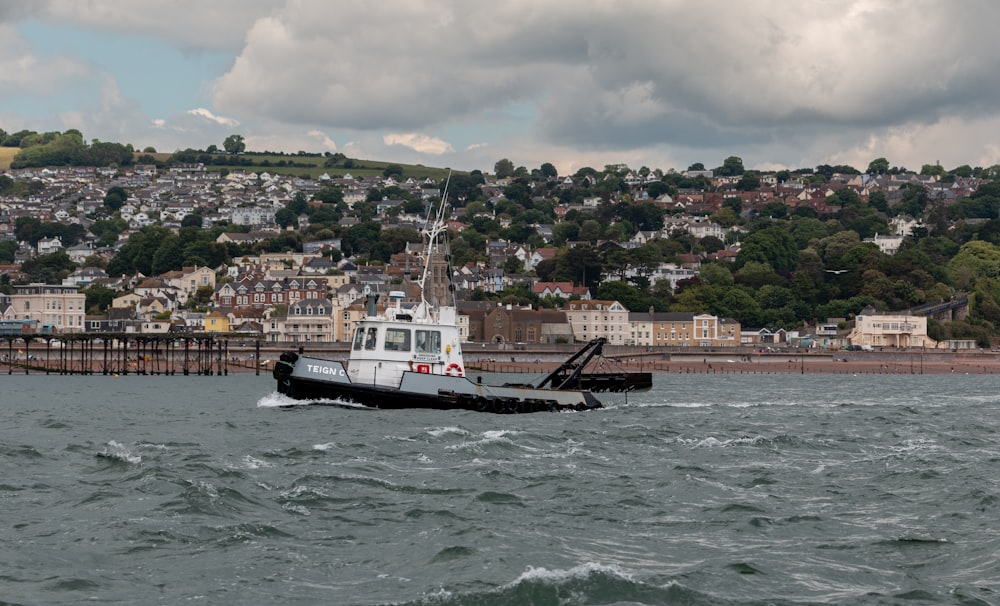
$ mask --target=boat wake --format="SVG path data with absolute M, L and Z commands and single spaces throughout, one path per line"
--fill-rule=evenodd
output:
M 260 398 L 257 403 L 257 408 L 288 408 L 293 407 L 316 406 L 336 407 L 361 410 L 374 410 L 370 407 L 347 400 L 334 399 L 297 400 L 275 391 Z

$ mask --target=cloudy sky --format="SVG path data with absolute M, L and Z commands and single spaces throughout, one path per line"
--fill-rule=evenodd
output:
M 381 0 L 374 2 L 319 0 L 0 0 L 0 127 L 8 131 L 80 129 L 86 138 L 157 147 L 158 151 L 219 146 L 229 134 L 243 134 L 250 150 L 341 152 L 351 157 L 491 171 L 499 158 L 533 169 L 549 161 L 562 173 L 609 164 L 683 169 L 698 161 L 713 168 L 735 154 L 748 168 L 771 169 L 847 163 L 863 170 L 876 157 L 917 171 L 924 164 L 988 166 L 1000 163 L 1000 4 L 994 0 L 561 0 Z

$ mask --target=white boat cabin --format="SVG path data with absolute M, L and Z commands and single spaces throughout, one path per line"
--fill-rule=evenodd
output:
M 359 322 L 354 334 L 348 364 L 348 373 L 352 383 L 371 384 L 385 386 L 399 386 L 404 372 L 411 372 L 464 377 L 465 371 L 456 319 L 457 315 L 454 307 L 442 307 L 432 310 L 423 302 L 411 311 L 400 306 L 403 294 L 395 291 L 389 294 L 392 303 L 382 314 L 378 314 L 376 304 L 377 296 L 369 295 L 367 315 Z

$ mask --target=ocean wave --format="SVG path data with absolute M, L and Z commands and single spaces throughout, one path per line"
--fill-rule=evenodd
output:
M 440 588 L 417 600 L 393 604 L 400 606 L 508 606 L 527 604 L 534 606 L 564 606 L 577 604 L 637 605 L 684 604 L 690 606 L 718 606 L 738 603 L 718 600 L 707 594 L 691 590 L 673 582 L 659 585 L 641 581 L 617 567 L 594 563 L 585 563 L 569 569 L 554 569 L 530 567 L 513 581 L 488 590 L 468 591 Z
M 138 464 L 142 462 L 142 457 L 132 452 L 122 444 L 116 441 L 112 440 L 106 444 L 104 449 L 96 454 L 97 457 L 132 464 Z
M 473 437 L 457 444 L 447 446 L 446 450 L 482 450 L 486 447 L 495 446 L 502 446 L 519 447 L 510 437 L 515 436 L 520 433 L 512 430 L 490 430 L 481 433 L 478 437 Z

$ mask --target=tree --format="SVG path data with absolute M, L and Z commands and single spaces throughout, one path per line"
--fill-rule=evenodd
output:
M 1000 247 L 983 241 L 972 241 L 963 245 L 947 264 L 947 268 L 953 277 L 952 280 L 954 285 L 960 288 L 966 288 L 976 280 L 981 277 L 995 278 L 1000 276 Z
M 229 136 L 224 140 L 223 147 L 228 154 L 237 155 L 245 151 L 246 147 L 243 135 L 234 134 Z
M 275 221 L 283 229 L 297 224 L 297 215 L 287 207 L 280 209 L 275 213 Z
M 700 279 L 706 284 L 710 286 L 732 286 L 734 282 L 733 276 L 729 268 L 721 263 L 709 263 L 702 265 L 699 275 Z
M 506 274 L 516 274 L 521 273 L 524 269 L 523 263 L 515 256 L 510 256 L 505 259 L 501 267 Z
M 107 308 L 111 305 L 116 294 L 115 290 L 100 284 L 93 284 L 84 289 L 85 299 L 85 306 L 88 313 L 94 315 L 106 313 Z
M 340 187 L 333 185 L 327 185 L 315 193 L 313 197 L 314 200 L 318 200 L 326 204 L 337 204 L 343 201 L 343 192 Z
M 870 162 L 867 169 L 867 173 L 880 175 L 888 173 L 890 166 L 889 162 L 885 157 L 880 157 Z
M 594 243 L 601 237 L 603 230 L 601 223 L 593 219 L 588 219 L 581 224 L 578 235 L 579 239 Z
M 797 265 L 799 252 L 794 240 L 780 225 L 774 225 L 752 233 L 744 240 L 736 260 L 737 269 L 752 261 L 768 264 L 776 271 L 792 271 Z
M 104 198 L 103 203 L 106 208 L 113 213 L 121 209 L 128 197 L 128 193 L 120 186 L 114 186 L 109 189 Z
M 76 266 L 65 252 L 57 252 L 47 255 L 43 255 L 27 261 L 22 264 L 21 271 L 26 274 L 30 282 L 38 282 L 48 284 L 59 284 Z
M 558 176 L 557 170 L 552 163 L 545 162 L 540 167 L 540 173 L 547 178 L 554 178 Z
M 743 175 L 745 171 L 742 159 L 740 157 L 730 156 L 724 160 L 722 167 L 719 169 L 718 174 L 722 176 L 736 176 Z
M 0 263 L 9 264 L 14 262 L 16 253 L 18 249 L 18 245 L 16 242 L 9 240 L 0 240 Z
M 616 275 L 619 281 L 624 281 L 633 261 L 630 251 L 617 247 L 613 247 L 605 253 L 603 261 L 605 271 L 609 274 Z
M 18 240 L 27 242 L 33 246 L 43 237 L 41 230 L 42 221 L 36 218 L 25 216 L 20 216 L 15 221 L 15 235 Z
M 939 164 L 923 164 L 919 174 L 927 176 L 934 176 L 941 177 L 947 174 L 944 168 Z
M 288 203 L 285 207 L 297 216 L 304 214 L 309 207 L 306 195 L 299 190 Z
M 497 178 L 501 179 L 513 176 L 514 172 L 514 165 L 509 159 L 503 158 L 505 159 L 498 160 L 495 164 L 494 170 Z
M 610 300 L 617 301 L 630 310 L 636 312 L 649 310 L 650 302 L 650 297 L 641 289 L 633 285 L 626 282 L 618 281 L 607 281 L 601 283 L 597 291 L 597 298 L 601 300 Z
M 757 175 L 749 173 L 744 173 L 736 185 L 737 189 L 741 191 L 754 191 L 760 188 L 761 181 Z
M 388 164 L 383 171 L 383 177 L 388 178 L 392 176 L 403 176 L 404 170 L 402 166 L 398 164 Z

